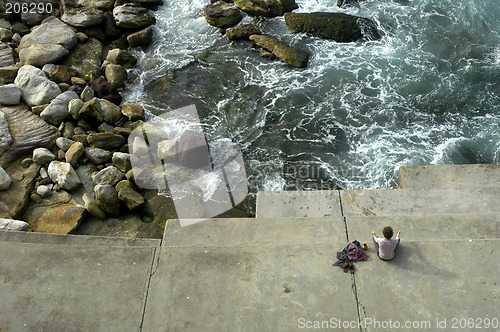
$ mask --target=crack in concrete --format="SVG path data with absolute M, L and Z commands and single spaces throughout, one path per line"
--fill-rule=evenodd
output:
M 162 238 L 158 247 L 154 249 L 153 256 L 149 273 L 144 300 L 143 308 L 142 312 L 141 321 L 138 330 L 138 332 L 142 332 L 143 328 L 146 310 L 149 293 L 150 286 L 151 280 L 153 276 L 157 271 L 158 270 L 161 253 L 162 243 L 163 245 L 163 240 Z
M 356 306 L 358 318 L 358 323 L 361 322 L 361 309 L 364 317 L 368 317 L 366 315 L 366 308 L 360 303 L 358 295 L 356 280 L 356 278 L 354 274 L 351 275 L 352 281 L 352 286 L 351 286 L 356 303 Z M 341 213 L 344 223 L 345 230 L 347 242 L 349 243 L 350 242 L 348 229 L 347 220 L 346 216 L 344 214 L 342 198 L 340 189 L 338 190 Z M 359 324 L 360 332 L 366 331 L 366 326 L 363 330 L 363 325 Z

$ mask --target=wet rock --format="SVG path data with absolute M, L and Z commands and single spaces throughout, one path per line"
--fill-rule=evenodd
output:
M 88 160 L 95 165 L 98 165 L 103 164 L 110 160 L 112 157 L 112 153 L 109 151 L 97 148 L 85 148 L 85 149 L 84 153 Z
M 66 234 L 75 232 L 77 228 L 86 216 L 87 212 L 85 208 L 74 200 L 71 197 L 67 192 L 63 191 L 53 192 L 51 196 L 43 200 L 26 211 L 24 218 L 30 225 L 31 229 L 36 232 L 43 232 L 59 234 Z
M 41 112 L 40 117 L 47 122 L 56 126 L 58 126 L 64 121 L 71 117 L 68 111 L 68 105 L 70 101 L 75 99 L 79 99 L 78 95 L 73 91 L 68 91 L 59 95 Z
M 137 29 L 142 28 L 153 25 L 156 22 L 154 14 L 145 8 L 135 4 L 128 3 L 123 5 L 115 7 L 113 10 L 113 16 L 115 20 L 117 26 L 121 28 L 132 29 Z
M 101 99 L 100 101 L 102 114 L 103 118 L 104 121 L 109 124 L 114 124 L 118 121 L 119 121 L 122 115 L 122 113 L 120 107 L 105 99 Z
M 118 91 L 116 87 L 102 78 L 97 78 L 92 81 L 92 89 L 97 97 L 101 99 L 105 99 L 117 105 L 121 104 L 122 98 Z
M 94 174 L 93 173 L 92 180 L 94 184 L 94 185 L 105 184 L 112 185 L 113 187 L 117 185 L 118 183 L 126 178 L 124 173 L 114 166 L 108 166 L 99 172 Z
M 8 150 L 4 152 L 0 159 L 0 163 L 4 162 L 9 163 L 22 153 L 28 151 L 32 151 L 34 148 L 50 146 L 54 143 L 57 137 L 58 133 L 56 128 L 48 124 L 39 117 L 33 114 L 25 104 L 21 104 L 16 106 L 0 107 L 0 113 L 3 113 L 9 125 L 9 131 L 11 135 L 12 142 Z
M 121 211 L 121 202 L 118 196 L 116 189 L 112 186 L 108 184 L 102 185 L 95 185 L 94 190 L 96 197 L 96 201 L 100 208 L 110 215 L 115 216 L 120 215 Z
M 299 8 L 294 0 L 234 0 L 235 6 L 241 10 L 255 16 L 266 16 L 264 17 L 282 16 L 284 13 L 292 11 Z
M 112 133 L 97 133 L 88 135 L 88 141 L 91 147 L 99 148 L 109 150 L 113 150 L 117 149 L 123 145 L 125 141 L 125 139 L 123 136 Z
M 102 50 L 102 45 L 100 41 L 94 38 L 89 38 L 85 43 L 77 44 L 66 58 L 62 60 L 61 64 L 65 65 L 76 70 L 78 73 L 78 77 L 83 78 L 88 74 L 95 71 L 99 70 L 101 64 Z
M 129 118 L 132 121 L 143 120 L 145 119 L 145 115 L 143 107 L 139 105 L 131 103 L 124 103 L 122 106 L 121 111 L 124 116 Z
M 104 17 L 104 12 L 98 9 L 90 7 L 75 7 L 65 6 L 61 16 L 61 20 L 66 23 L 72 26 L 77 27 L 87 27 L 99 25 L 102 21 Z
M 18 87 L 14 84 L 7 84 L 9 85 L 4 85 L 0 86 L 0 105 L 17 105 L 20 103 L 21 99 L 21 92 Z
M 14 83 L 20 90 L 24 101 L 30 106 L 42 105 L 48 103 L 62 92 L 55 82 L 50 81 L 46 76 L 42 70 L 30 65 L 25 65 L 19 69 L 17 76 Z
M 352 42 L 362 38 L 362 32 L 358 24 L 359 17 L 341 13 L 315 12 L 317 13 L 285 13 L 285 22 L 291 32 L 296 33 L 305 32 L 320 38 L 331 39 L 340 42 Z
M 10 177 L 4 169 L 0 166 L 0 191 L 8 190 L 11 185 L 12 181 Z
M 72 144 L 65 154 L 65 158 L 66 162 L 71 164 L 75 168 L 78 161 L 83 154 L 85 148 L 83 144 L 79 142 L 74 142 L 76 143 Z
M 69 190 L 73 190 L 77 188 L 82 184 L 77 174 L 71 165 L 72 164 L 56 161 L 52 161 L 49 165 L 48 170 L 48 174 L 52 181 L 58 184 L 62 189 Z
M 0 218 L 0 231 L 28 231 L 29 229 L 29 224 L 21 220 L 7 219 Z
M 223 28 L 230 27 L 238 23 L 242 20 L 242 15 L 240 11 L 235 7 L 223 2 L 214 2 L 216 3 L 206 5 L 203 10 L 205 18 L 209 24 L 216 27 Z
M 126 206 L 130 211 L 134 211 L 144 206 L 145 202 L 144 197 L 132 189 L 128 188 L 122 188 L 118 193 L 118 197 Z
M 85 205 L 85 207 L 89 213 L 96 217 L 100 219 L 106 219 L 106 214 L 99 206 L 94 198 L 85 193 L 82 198 L 83 198 Z
M 151 27 L 148 27 L 144 29 L 133 33 L 128 36 L 127 37 L 127 41 L 131 48 L 145 46 L 149 45 L 152 39 L 152 37 L 153 31 Z
M 300 49 L 291 47 L 280 43 L 274 38 L 270 36 L 266 35 L 250 35 L 250 40 L 254 41 L 257 45 L 273 53 L 277 57 L 289 64 L 296 67 L 303 68 L 307 66 L 309 55 L 305 52 Z
M 33 160 L 36 164 L 41 165 L 47 164 L 56 159 L 55 155 L 51 153 L 48 149 L 44 148 L 35 148 L 33 152 Z
M 129 52 L 124 50 L 118 49 L 113 49 L 109 51 L 107 55 L 106 60 L 113 64 L 120 65 L 127 69 L 132 67 L 137 63 L 137 59 Z
M 119 65 L 112 64 L 108 64 L 106 67 L 105 72 L 105 76 L 107 81 L 113 85 L 117 87 L 120 87 L 124 85 L 124 83 L 128 78 L 128 74 L 126 70 L 123 66 Z
M 237 27 L 233 28 L 228 28 L 226 31 L 226 35 L 228 39 L 233 40 L 238 40 L 242 39 L 247 40 L 249 39 L 250 35 L 256 35 L 261 34 L 261 32 L 259 28 L 253 23 L 251 22 L 247 22 L 249 23 L 240 23 Z

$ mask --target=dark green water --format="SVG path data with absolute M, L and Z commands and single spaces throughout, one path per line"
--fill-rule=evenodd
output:
M 457 1 L 453 0 L 364 1 L 359 8 L 339 10 L 334 0 L 298 1 L 301 12 L 320 11 L 341 11 L 374 19 L 385 35 L 381 40 L 342 44 L 289 33 L 282 18 L 267 20 L 263 32 L 278 36 L 283 42 L 307 49 L 311 55 L 308 69 L 295 69 L 283 63 L 262 58 L 246 42 L 230 42 L 206 23 L 201 10 L 208 1 L 196 0 L 167 1 L 157 14 L 154 43 L 147 52 L 138 54 L 141 58 L 130 85 L 129 100 L 142 102 L 150 113 L 157 114 L 193 103 L 197 106 L 210 139 L 229 138 L 242 145 L 252 191 L 260 190 L 358 188 L 389 188 L 395 186 L 397 168 L 402 165 L 482 163 L 500 163 L 500 17 L 500 8 L 495 0 Z

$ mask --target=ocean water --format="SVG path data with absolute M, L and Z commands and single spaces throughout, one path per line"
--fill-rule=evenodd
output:
M 325 11 L 342 12 L 374 19 L 383 35 L 379 41 L 362 40 L 355 43 L 338 43 L 288 31 L 282 18 L 265 19 L 261 22 L 263 32 L 275 36 L 283 42 L 306 50 L 311 54 L 307 69 L 297 69 L 280 62 L 262 58 L 249 42 L 230 42 L 204 20 L 202 8 L 209 0 L 168 0 L 158 11 L 153 44 L 146 51 L 138 51 L 139 63 L 132 73 L 126 100 L 142 103 L 149 114 L 158 114 L 193 103 L 197 105 L 205 132 L 210 139 L 229 139 L 240 144 L 243 151 L 251 192 L 262 190 L 391 188 L 396 186 L 398 167 L 404 165 L 482 163 L 500 163 L 500 24 L 500 8 L 496 0 L 457 1 L 453 0 L 363 0 L 358 8 L 338 9 L 335 0 L 298 0 L 299 12 Z

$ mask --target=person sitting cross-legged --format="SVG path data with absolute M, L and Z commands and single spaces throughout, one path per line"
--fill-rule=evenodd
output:
M 378 238 L 373 230 L 371 233 L 373 236 L 373 242 L 378 256 L 381 260 L 388 261 L 392 260 L 394 258 L 396 249 L 400 242 L 400 231 L 397 232 L 395 239 L 392 239 L 393 233 L 393 229 L 389 226 L 385 226 L 383 232 L 384 238 Z

